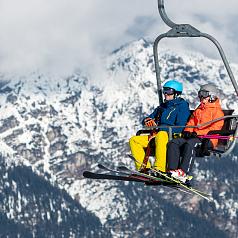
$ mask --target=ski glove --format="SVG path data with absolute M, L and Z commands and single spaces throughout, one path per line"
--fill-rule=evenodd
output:
M 197 137 L 197 133 L 195 132 L 184 131 L 182 132 L 182 136 L 185 140 L 186 139 L 196 138 Z
M 156 124 L 155 121 L 151 118 L 146 118 L 144 121 L 145 126 L 149 127 L 153 127 L 157 125 Z

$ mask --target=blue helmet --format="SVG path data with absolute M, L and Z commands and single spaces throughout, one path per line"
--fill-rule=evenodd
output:
M 171 88 L 175 90 L 175 92 L 181 94 L 183 90 L 183 86 L 182 83 L 179 82 L 175 80 L 170 80 L 166 82 L 163 86 L 163 88 Z

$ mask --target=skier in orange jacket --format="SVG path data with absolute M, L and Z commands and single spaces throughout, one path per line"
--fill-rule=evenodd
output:
M 167 145 L 167 163 L 168 169 L 172 177 L 179 179 L 185 183 L 187 176 L 191 171 L 195 154 L 195 149 L 198 144 L 201 144 L 201 138 L 196 136 L 202 135 L 206 135 L 209 131 L 216 130 L 221 130 L 224 123 L 223 119 L 218 121 L 202 127 L 194 128 L 185 128 L 182 134 L 182 138 L 177 138 L 170 141 Z M 196 108 L 186 125 L 187 126 L 195 126 L 206 123 L 210 121 L 224 116 L 223 112 L 220 105 L 219 99 L 217 96 L 218 91 L 215 85 L 208 83 L 210 84 L 202 85 L 198 93 L 198 96 L 200 100 L 200 104 L 197 109 Z M 209 146 L 213 148 L 217 146 L 218 140 L 216 139 L 212 139 L 209 141 L 210 145 Z

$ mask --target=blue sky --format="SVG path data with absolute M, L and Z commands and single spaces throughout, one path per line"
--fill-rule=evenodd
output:
M 89 68 L 93 65 L 100 64 L 100 58 L 126 43 L 143 37 L 152 40 L 159 34 L 168 30 L 167 26 L 160 19 L 157 7 L 157 0 L 89 0 L 85 1 L 77 0 L 0 0 L 0 67 L 2 72 L 23 72 L 36 69 L 55 72 L 70 73 L 76 68 Z M 238 42 L 237 38 L 238 28 L 237 22 L 238 18 L 238 0 L 225 1 L 221 0 L 164 0 L 168 15 L 175 23 L 190 23 L 200 30 L 216 37 L 223 47 L 229 61 L 238 63 Z M 164 42 L 164 47 L 172 47 L 176 50 L 186 49 L 199 51 L 210 57 L 218 58 L 217 50 L 204 40 L 179 41 L 172 44 Z

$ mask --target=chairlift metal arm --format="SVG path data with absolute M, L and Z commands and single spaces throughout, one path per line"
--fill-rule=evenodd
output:
M 168 17 L 165 11 L 164 4 L 164 0 L 158 0 L 158 9 L 161 17 L 164 22 L 171 28 L 172 28 L 177 25 L 178 24 L 176 24 L 168 18 Z
M 154 43 L 153 46 L 154 61 L 155 65 L 155 70 L 157 82 L 157 86 L 159 99 L 159 104 L 161 105 L 163 102 L 163 97 L 161 79 L 161 69 L 159 65 L 158 49 L 158 44 L 160 40 L 166 37 L 166 33 L 160 35 L 156 38 Z
M 164 37 L 170 38 L 175 37 L 173 38 L 180 37 L 203 37 L 208 39 L 214 43 L 217 48 L 219 52 L 226 69 L 231 81 L 237 95 L 238 97 L 238 86 L 235 79 L 230 67 L 228 61 L 222 48 L 218 41 L 215 38 L 208 34 L 204 33 L 202 33 L 198 30 L 192 26 L 188 24 L 177 24 L 170 20 L 167 15 L 165 11 L 164 4 L 164 0 L 158 0 L 158 7 L 160 15 L 162 19 L 165 23 L 167 25 L 172 29 L 170 30 L 166 33 L 159 35 L 156 39 L 154 43 L 153 49 L 154 53 L 155 69 L 156 74 L 158 91 L 159 99 L 159 103 L 161 104 L 163 100 L 161 81 L 160 74 L 161 71 L 159 66 L 158 53 L 158 44 L 162 38 L 166 38 Z

